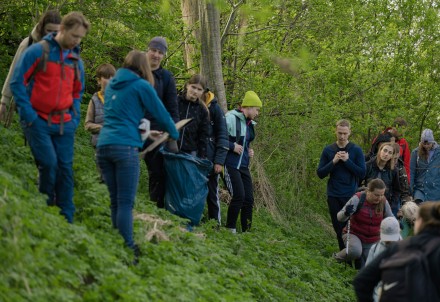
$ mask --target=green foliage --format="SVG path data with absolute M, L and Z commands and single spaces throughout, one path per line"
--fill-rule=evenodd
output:
M 122 237 L 111 226 L 109 214 L 109 198 L 105 186 L 99 183 L 88 135 L 80 126 L 77 131 L 74 166 L 75 174 L 75 202 L 77 209 L 74 225 L 67 224 L 56 207 L 46 207 L 44 196 L 38 193 L 36 185 L 36 170 L 28 147 L 24 146 L 20 129 L 16 121 L 10 129 L 0 128 L 0 155 L 3 159 L 0 171 L 0 256 L 3 260 L 0 265 L 0 301 L 30 300 L 35 301 L 217 301 L 317 301 L 324 299 L 330 301 L 351 301 L 354 297 L 349 284 L 354 273 L 352 269 L 345 270 L 330 257 L 335 240 L 316 223 L 318 216 L 304 213 L 294 218 L 296 222 L 282 227 L 262 208 L 255 213 L 255 226 L 252 232 L 234 235 L 223 229 L 218 230 L 214 222 L 205 223 L 190 233 L 182 229 L 186 221 L 154 206 L 146 196 L 146 180 L 141 178 L 135 209 L 136 217 L 146 215 L 153 220 L 136 218 L 135 223 L 135 237 L 142 253 L 138 266 L 130 265 L 133 256 L 123 245 Z M 152 231 L 157 233 L 149 242 Z M 143 176 L 146 168 L 142 164 Z M 329 223 L 320 218 L 324 225 Z M 223 217 L 226 209 L 223 205 Z
M 264 103 L 258 119 L 255 160 L 252 166 L 256 187 L 256 232 L 237 236 L 212 230 L 209 223 L 195 230 L 205 234 L 203 238 L 181 231 L 182 220 L 154 207 L 148 200 L 145 168 L 143 164 L 135 211 L 142 214 L 148 213 L 172 222 L 159 227 L 171 240 L 153 244 L 146 239 L 154 228 L 154 223 L 135 220 L 136 238 L 145 254 L 136 268 L 127 266 L 132 255 L 123 248 L 119 235 L 110 227 L 107 188 L 99 184 L 87 135 L 80 126 L 76 140 L 75 171 L 75 202 L 77 206 L 76 225 L 67 226 L 53 208 L 47 208 L 35 187 L 36 174 L 32 158 L 16 126 L 12 131 L 0 130 L 2 144 L 0 173 L 2 240 L 1 256 L 18 247 L 24 251 L 7 255 L 0 293 L 11 299 L 47 300 L 55 295 L 46 288 L 53 281 L 57 291 L 69 300 L 185 300 L 214 301 L 245 300 L 346 301 L 353 298 L 349 285 L 353 270 L 344 271 L 329 260 L 334 245 L 325 202 L 325 180 L 319 180 L 315 173 L 322 147 L 334 141 L 334 123 L 341 118 L 349 118 L 353 124 L 352 140 L 367 150 L 372 138 L 399 115 L 410 123 L 405 136 L 411 147 L 415 147 L 422 129 L 429 126 L 438 136 L 439 78 L 437 67 L 440 61 L 438 9 L 428 1 L 313 1 L 233 1 L 214 0 L 221 13 L 222 34 L 232 10 L 231 5 L 241 3 L 222 44 L 222 61 L 229 108 L 234 108 L 248 89 L 256 91 Z M 42 12 L 49 7 L 59 7 L 62 13 L 79 9 L 92 21 L 92 30 L 82 43 L 82 56 L 86 64 L 87 86 L 84 104 L 97 89 L 94 78 L 96 66 L 105 62 L 120 66 L 127 52 L 133 48 L 144 49 L 150 37 L 160 35 L 168 38 L 169 50 L 165 66 L 176 75 L 179 87 L 188 76 L 183 61 L 183 40 L 188 36 L 183 30 L 179 1 L 63 1 L 19 1 L 0 4 L 0 14 L 5 17 L 0 32 L 0 82 L 4 78 L 18 43 L 28 34 Z M 53 252 L 59 258 L 75 265 L 66 267 L 56 260 L 50 267 Z M 22 264 L 34 263 L 36 268 Z M 275 205 L 270 208 L 267 198 Z M 57 277 L 59 271 L 65 278 Z

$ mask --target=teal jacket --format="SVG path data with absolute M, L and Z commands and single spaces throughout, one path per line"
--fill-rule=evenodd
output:
M 154 89 L 149 82 L 142 78 L 137 73 L 125 68 L 121 68 L 111 80 L 105 90 L 104 117 L 104 124 L 99 136 L 97 147 L 108 145 L 120 145 L 136 147 L 142 147 L 142 142 L 140 133 L 138 127 L 140 120 L 144 117 L 147 112 L 152 115 L 161 127 L 171 135 L 169 136 L 177 141 L 179 134 L 170 115 L 158 97 Z
M 247 119 L 241 111 L 237 110 L 234 110 L 227 112 L 225 116 L 226 120 L 229 142 L 229 150 L 226 157 L 225 165 L 231 167 L 238 169 L 241 167 L 249 167 L 249 156 L 248 152 L 250 143 L 254 140 L 255 136 L 254 125 L 256 124 L 254 121 Z M 240 154 L 234 153 L 234 143 L 244 146 L 244 151 Z

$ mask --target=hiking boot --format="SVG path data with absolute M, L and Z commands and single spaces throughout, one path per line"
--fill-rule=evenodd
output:
M 132 263 L 135 267 L 139 262 L 139 258 L 141 254 L 139 246 L 135 244 L 133 247 L 134 259 Z
M 345 257 L 342 257 L 338 254 L 340 253 L 336 253 L 336 252 L 332 254 L 333 259 L 334 259 L 338 262 L 344 262 L 346 261 Z

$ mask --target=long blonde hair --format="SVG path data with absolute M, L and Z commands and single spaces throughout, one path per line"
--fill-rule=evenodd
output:
M 390 143 L 386 142 L 388 143 L 382 143 L 379 148 L 379 150 L 376 157 L 376 162 L 378 166 L 381 160 L 382 161 L 380 157 L 380 153 L 385 146 L 386 146 L 390 147 L 393 151 L 393 155 L 390 160 L 387 161 L 385 166 L 389 168 L 391 170 L 393 170 L 396 164 L 396 158 L 395 160 L 394 155 L 395 149 L 393 145 L 396 143 Z

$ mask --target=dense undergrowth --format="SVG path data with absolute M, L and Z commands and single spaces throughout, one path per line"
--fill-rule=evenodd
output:
M 190 232 L 185 231 L 185 220 L 158 209 L 148 200 L 145 169 L 142 163 L 141 179 L 136 203 L 135 238 L 141 248 L 142 255 L 137 266 L 130 265 L 133 257 L 129 250 L 123 247 L 123 241 L 117 232 L 111 228 L 109 213 L 109 197 L 105 186 L 99 183 L 87 134 L 81 127 L 77 133 L 74 164 L 75 180 L 75 202 L 77 209 L 74 225 L 70 225 L 59 215 L 56 207 L 46 207 L 44 196 L 39 193 L 36 186 L 37 173 L 29 148 L 25 145 L 17 122 L 8 129 L 0 127 L 0 229 L 1 233 L 0 258 L 0 301 L 353 301 L 354 297 L 350 283 L 355 272 L 333 261 L 330 255 L 334 250 L 336 242 L 326 219 L 316 214 L 304 214 L 288 221 L 279 221 L 264 207 L 259 207 L 255 214 L 252 232 L 234 235 L 222 229 L 218 230 L 212 222 L 205 223 Z

